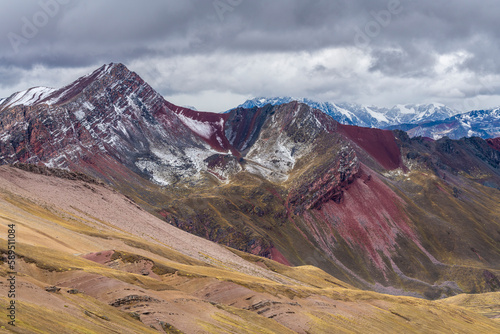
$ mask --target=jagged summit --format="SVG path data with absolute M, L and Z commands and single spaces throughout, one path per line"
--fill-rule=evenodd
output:
M 18 103 L 15 107 L 9 107 L 4 101 L 2 130 L 1 161 L 8 162 L 24 161 L 34 163 L 42 162 L 49 166 L 67 168 L 77 165 L 82 169 L 82 165 L 79 161 L 91 161 L 103 156 L 107 161 L 110 157 L 136 170 L 148 168 L 140 157 L 144 155 L 149 156 L 152 148 L 170 146 L 173 141 L 180 145 L 203 146 L 199 139 L 181 121 L 172 110 L 175 106 L 167 102 L 135 73 L 129 70 L 122 64 L 107 64 L 60 89 L 47 91 L 42 97 L 29 104 Z M 108 174 L 100 169 L 100 174 Z M 175 154 L 184 154 L 179 151 Z
M 111 63 L 102 66 L 89 74 L 83 76 L 72 83 L 59 89 L 44 87 L 35 87 L 12 94 L 9 98 L 0 99 L 0 110 L 11 108 L 17 106 L 32 106 L 40 104 L 55 105 L 63 104 L 73 98 L 93 82 L 97 80 L 103 80 L 107 76 L 109 76 L 108 80 L 112 81 L 119 72 L 124 77 L 126 73 L 130 73 L 126 66 L 120 63 Z
M 143 84 L 143 80 L 133 72 L 129 71 L 127 67 L 120 63 L 111 63 L 102 66 L 94 71 L 78 79 L 72 83 L 53 92 L 38 103 L 46 103 L 50 105 L 56 105 L 63 104 L 74 98 L 93 83 L 100 80 L 104 84 L 110 85 L 117 84 L 117 81 L 126 77 L 133 76 L 132 80 L 136 80 Z

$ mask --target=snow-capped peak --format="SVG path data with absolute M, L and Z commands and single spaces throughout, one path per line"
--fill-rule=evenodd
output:
M 386 123 L 388 124 L 390 122 L 383 112 L 377 111 L 380 109 L 374 106 L 363 106 L 364 109 L 374 118 L 378 121 L 382 123 Z
M 287 103 L 294 101 L 301 101 L 303 99 L 299 99 L 287 96 L 283 96 L 285 97 L 275 97 L 269 98 L 263 97 L 259 97 L 249 100 L 238 106 L 239 107 L 245 108 L 262 107 L 268 104 L 275 105 L 279 105 Z

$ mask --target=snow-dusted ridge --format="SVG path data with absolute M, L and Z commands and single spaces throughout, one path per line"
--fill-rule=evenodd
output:
M 9 130 L 0 136 L 0 142 L 4 151 L 0 152 L 0 160 L 12 163 L 18 160 L 12 138 L 16 136 L 21 137 L 30 131 L 29 124 L 36 124 L 47 140 L 36 142 L 36 150 L 50 156 L 42 162 L 50 167 L 66 168 L 74 163 L 83 161 L 84 166 L 90 161 L 106 170 L 115 168 L 116 160 L 130 168 L 138 169 L 161 186 L 180 182 L 202 182 L 208 172 L 216 173 L 216 177 L 225 182 L 237 167 L 232 160 L 221 166 L 215 164 L 209 167 L 207 160 L 211 156 L 228 154 L 230 146 L 224 135 L 224 117 L 218 115 L 206 118 L 205 114 L 173 105 L 167 102 L 135 73 L 130 71 L 123 64 L 108 64 L 59 89 L 39 87 L 16 93 L 0 100 L 0 114 L 7 118 L 18 110 L 9 111 L 16 105 L 34 106 L 19 115 L 27 120 L 20 122 L 10 119 Z M 34 153 L 26 162 L 39 163 L 42 158 Z
M 0 110 L 2 110 L 20 105 L 31 106 L 41 103 L 49 105 L 56 105 L 67 100 L 67 98 L 75 94 L 79 85 L 88 81 L 100 79 L 110 74 L 112 69 L 119 65 L 114 63 L 104 65 L 100 68 L 85 75 L 76 81 L 60 89 L 39 86 L 15 93 L 7 98 L 0 99 Z
M 10 97 L 0 100 L 0 105 L 1 109 L 10 108 L 15 106 L 22 105 L 29 106 L 34 105 L 42 101 L 52 94 L 57 89 L 46 87 L 34 87 L 27 90 L 22 91 L 12 94 Z

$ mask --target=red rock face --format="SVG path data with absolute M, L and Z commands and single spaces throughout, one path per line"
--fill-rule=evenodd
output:
M 164 103 L 168 108 L 176 113 L 181 119 L 182 122 L 192 130 L 193 134 L 200 137 L 215 150 L 219 152 L 226 152 L 230 151 L 233 155 L 238 156 L 239 152 L 230 144 L 225 135 L 224 131 L 225 127 L 225 123 L 229 115 L 227 114 L 221 114 L 215 113 L 194 111 L 186 108 L 176 106 L 168 102 Z M 199 128 L 207 132 L 201 131 L 197 128 Z

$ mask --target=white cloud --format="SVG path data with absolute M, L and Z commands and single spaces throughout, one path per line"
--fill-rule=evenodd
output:
M 227 91 L 224 92 L 208 90 L 194 93 L 175 94 L 177 95 L 164 96 L 168 101 L 179 106 L 195 107 L 198 111 L 223 112 L 232 108 L 253 97 L 250 95 L 243 95 L 234 93 Z

